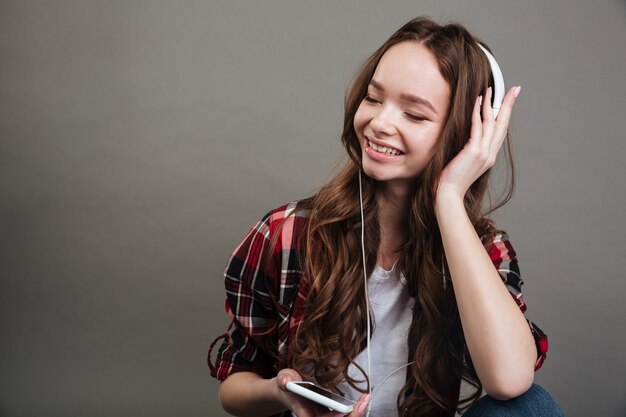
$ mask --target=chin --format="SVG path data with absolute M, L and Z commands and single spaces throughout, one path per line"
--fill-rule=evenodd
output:
M 380 171 L 376 169 L 372 169 L 372 167 L 368 166 L 369 164 L 362 162 L 363 171 L 366 176 L 372 179 L 379 181 L 383 181 L 385 180 L 384 176 Z
M 386 169 L 376 169 L 377 167 L 372 168 L 372 167 L 365 164 L 363 170 L 366 176 L 380 183 L 384 184 L 384 186 L 389 186 L 399 192 L 404 192 L 409 190 L 418 178 L 407 178 L 397 174 L 398 173 L 393 173 Z
M 380 182 L 384 182 L 389 181 L 395 179 L 395 177 L 394 177 L 388 173 L 382 172 L 383 170 L 372 169 L 365 166 L 364 165 L 363 170 L 366 176 L 370 178 Z

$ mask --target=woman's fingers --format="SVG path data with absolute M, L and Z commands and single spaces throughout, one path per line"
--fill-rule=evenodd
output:
M 282 392 L 281 396 L 283 397 L 285 405 L 299 417 L 327 417 L 344 416 L 344 414 L 330 411 L 325 407 L 298 395 L 290 392 L 286 390 L 286 384 L 290 381 L 302 381 L 301 376 L 295 370 L 286 368 L 281 370 L 276 377 L 278 387 Z M 369 401 L 369 395 L 364 394 L 358 400 L 348 417 L 359 417 L 363 415 Z
M 277 376 L 277 381 L 280 389 L 286 391 L 286 386 L 287 382 L 292 381 L 301 381 L 302 379 L 300 375 L 293 369 L 287 368 L 280 370 Z
M 482 107 L 482 116 L 483 122 L 488 121 L 493 121 L 495 118 L 491 104 L 492 99 L 493 95 L 493 91 L 491 86 L 489 86 L 486 91 L 484 103 Z
M 509 90 L 504 98 L 500 111 L 497 118 L 497 124 L 499 125 L 501 124 L 508 125 L 509 120 L 515 101 L 521 90 L 521 86 L 514 86 Z
M 521 90 L 521 86 L 515 86 L 510 89 L 504 99 L 495 124 L 495 129 L 493 134 L 495 139 L 492 144 L 492 151 L 498 152 L 506 136 L 510 120 L 511 113 L 517 97 Z
M 300 417 L 314 417 L 324 415 L 324 408 L 296 394 L 292 393 L 286 389 L 286 386 L 289 381 L 301 381 L 302 379 L 298 372 L 292 369 L 287 368 L 280 370 L 276 378 L 278 387 L 281 392 L 279 395 L 280 401 L 290 410 Z
M 353 410 L 348 416 L 351 417 L 360 417 L 364 415 L 369 404 L 370 396 L 370 394 L 365 394 L 360 397 L 355 406 Z
M 482 135 L 482 122 L 480 114 L 480 109 L 483 98 L 482 94 L 476 100 L 472 114 L 472 120 L 469 141 L 479 141 Z
M 491 107 L 491 103 L 493 92 L 491 87 L 488 87 L 487 91 L 485 95 L 485 99 L 482 108 L 482 143 L 486 151 L 489 151 L 493 136 L 495 121 L 493 112 L 493 108 Z

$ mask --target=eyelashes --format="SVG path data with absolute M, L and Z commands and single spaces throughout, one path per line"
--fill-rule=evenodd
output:
M 405 113 L 405 114 L 408 118 L 412 120 L 421 122 L 422 121 L 426 121 L 427 119 L 423 117 L 415 115 L 409 113 Z
M 417 122 L 427 121 L 428 119 L 422 116 L 417 115 L 406 112 L 404 113 L 407 118 L 412 121 Z M 368 94 L 364 97 L 364 99 L 363 100 L 371 104 L 381 104 L 381 102 L 375 99 Z

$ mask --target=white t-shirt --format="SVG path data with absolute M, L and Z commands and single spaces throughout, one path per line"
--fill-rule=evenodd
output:
M 378 386 L 390 373 L 408 363 L 408 333 L 412 318 L 414 299 L 408 295 L 405 278 L 397 273 L 396 264 L 389 272 L 376 265 L 368 281 L 368 292 L 374 327 L 370 344 L 371 364 L 371 371 L 370 380 L 373 387 L 370 417 L 388 417 L 397 416 L 397 397 L 405 382 L 407 369 L 403 368 L 397 371 L 386 380 L 383 385 Z M 344 382 L 337 387 L 348 397 L 357 400 L 361 394 Z M 367 351 L 363 350 L 357 357 L 355 361 L 367 373 Z M 363 376 L 356 366 L 352 365 L 348 368 L 349 376 L 358 380 L 362 380 Z M 360 385 L 365 388 L 367 384 Z

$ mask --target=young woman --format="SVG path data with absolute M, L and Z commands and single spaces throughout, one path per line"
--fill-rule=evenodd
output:
M 329 416 L 338 415 L 286 390 L 287 381 L 305 379 L 359 401 L 350 416 L 369 414 L 373 416 L 451 416 L 458 409 L 473 404 L 466 415 L 559 415 L 560 411 L 545 391 L 533 384 L 534 371 L 543 363 L 548 344 L 544 334 L 525 318 L 517 258 L 505 232 L 497 231 L 487 215 L 509 199 L 513 183 L 502 202 L 486 208 L 490 169 L 505 141 L 510 115 L 521 87 L 510 88 L 496 118 L 491 108 L 492 84 L 490 65 L 476 38 L 458 24 L 441 26 L 426 18 L 414 18 L 395 33 L 361 66 L 347 94 L 342 142 L 349 157 L 342 171 L 311 198 L 281 206 L 260 220 L 236 249 L 225 270 L 226 309 L 231 321 L 211 373 L 222 381 L 218 394 L 224 410 L 237 416 Z M 459 388 L 462 378 L 476 389 L 469 397 L 459 401 Z M 477 402 L 483 388 L 488 395 Z

